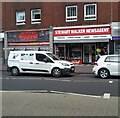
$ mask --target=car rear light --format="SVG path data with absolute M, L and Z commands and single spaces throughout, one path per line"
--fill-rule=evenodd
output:
M 98 63 L 96 62 L 95 61 L 94 65 L 98 66 Z

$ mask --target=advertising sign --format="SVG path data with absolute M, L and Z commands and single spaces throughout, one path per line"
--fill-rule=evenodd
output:
M 28 31 L 14 32 L 8 32 L 7 35 L 8 42 L 32 42 L 33 40 L 33 42 L 37 41 L 42 42 L 48 42 L 49 40 L 49 31 L 47 30 L 43 30 L 45 31 Z
M 80 28 L 68 28 L 64 29 L 66 28 L 61 29 L 63 28 L 59 29 L 54 29 L 54 39 L 55 41 L 59 40 L 57 41 L 62 40 L 60 41 L 65 40 L 77 40 L 92 39 L 111 39 L 111 30 L 110 26 L 97 27 L 96 25 L 96 27 L 92 27 Z
M 58 29 L 54 30 L 54 36 L 71 36 L 86 35 L 101 35 L 105 34 L 103 35 L 110 34 L 111 34 L 111 30 L 110 27 L 97 27 L 93 28 L 78 28 L 64 29 L 60 29 L 56 30 Z

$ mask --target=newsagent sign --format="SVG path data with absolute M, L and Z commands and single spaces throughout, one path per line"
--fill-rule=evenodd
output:
M 76 38 L 81 39 L 86 37 L 89 38 L 99 38 L 103 37 L 103 34 L 105 39 L 105 35 L 107 38 L 109 34 L 110 35 L 111 34 L 111 30 L 110 26 L 106 26 L 104 27 L 94 27 L 80 28 L 71 28 L 67 29 L 69 28 L 65 29 L 55 29 L 54 32 L 54 39 L 63 39 L 61 38 L 65 39 Z
M 49 31 L 45 30 L 46 31 L 27 31 L 13 32 L 8 32 L 7 35 L 8 42 L 31 42 L 35 41 L 44 42 L 49 41 Z

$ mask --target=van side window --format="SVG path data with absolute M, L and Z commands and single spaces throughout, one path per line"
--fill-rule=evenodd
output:
M 36 54 L 36 60 L 39 61 L 43 61 L 43 63 L 46 59 L 47 62 L 53 63 L 53 61 L 45 55 L 43 54 Z
M 36 54 L 36 60 L 39 61 L 45 61 L 43 60 L 47 57 L 45 55 L 41 54 Z

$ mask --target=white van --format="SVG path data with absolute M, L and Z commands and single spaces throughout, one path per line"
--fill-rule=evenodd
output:
M 74 64 L 70 62 L 62 60 L 59 60 L 55 55 L 50 52 L 46 51 L 10 51 L 8 58 L 8 71 L 12 74 L 10 75 L 16 76 L 20 74 L 18 73 L 38 73 L 51 74 L 55 77 L 60 77 L 62 75 L 69 75 L 73 73 L 74 73 L 75 67 L 74 69 Z

